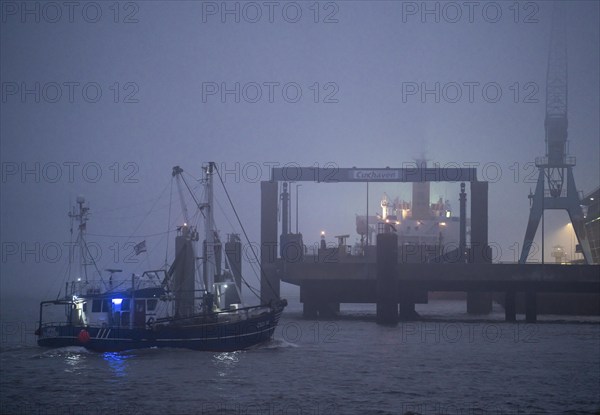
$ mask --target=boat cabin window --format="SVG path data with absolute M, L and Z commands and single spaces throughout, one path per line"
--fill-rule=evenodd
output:
M 154 311 L 156 308 L 158 300 L 156 299 L 148 299 L 147 302 L 147 311 Z
M 128 311 L 130 308 L 130 299 L 123 299 L 122 303 L 121 304 L 121 310 L 124 311 Z
M 110 299 L 99 300 L 101 299 L 94 299 L 92 303 L 92 311 L 93 313 L 102 312 L 112 312 L 111 301 Z

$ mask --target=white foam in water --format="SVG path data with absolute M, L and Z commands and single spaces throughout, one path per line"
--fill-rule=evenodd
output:
M 93 353 L 84 347 L 80 346 L 68 346 L 59 348 L 47 350 L 43 352 L 38 356 L 43 357 L 53 357 L 60 356 L 66 354 L 86 354 Z
M 289 342 L 283 339 L 274 339 L 270 341 L 265 343 L 260 344 L 252 348 L 249 349 L 251 350 L 272 349 L 295 348 L 299 347 L 299 345 L 294 343 Z

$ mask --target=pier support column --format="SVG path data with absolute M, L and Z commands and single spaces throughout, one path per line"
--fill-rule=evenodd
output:
M 309 319 L 316 319 L 318 316 L 318 308 L 316 302 L 307 301 L 303 301 L 303 317 Z
M 492 309 L 492 294 L 488 292 L 467 292 L 467 313 L 475 315 L 482 314 L 489 314 Z
M 318 310 L 319 314 L 319 317 L 324 318 L 334 318 L 338 316 L 340 309 L 340 305 L 339 303 L 335 303 L 327 302 L 328 303 L 323 303 L 319 304 Z
M 303 317 L 310 319 L 325 318 L 335 318 L 338 314 L 340 310 L 340 303 L 329 301 L 331 297 L 331 289 L 316 281 L 303 281 L 300 285 L 300 301 L 303 305 Z
M 526 294 L 526 302 L 525 306 L 526 308 L 526 322 L 533 323 L 537 321 L 537 293 L 529 290 Z
M 511 290 L 506 292 L 505 299 L 505 306 L 504 304 L 505 311 L 505 320 L 508 322 L 516 322 L 516 292 Z
M 488 182 L 470 182 L 471 196 L 471 247 L 470 258 L 473 263 L 491 263 L 491 251 L 488 245 Z M 492 310 L 492 294 L 485 292 L 467 292 L 467 314 L 489 314 Z
M 418 318 L 418 314 L 416 313 L 414 301 L 411 299 L 401 298 L 399 306 L 399 316 L 401 321 L 413 321 Z
M 261 250 L 260 254 L 261 262 L 261 277 L 260 286 L 262 303 L 268 303 L 274 299 L 278 299 L 280 294 L 280 283 L 276 268 L 277 250 L 277 234 L 278 228 L 277 217 L 278 195 L 278 182 L 272 181 L 263 181 L 261 184 Z
M 423 294 L 422 292 L 418 292 L 404 287 L 400 283 L 399 290 L 399 317 L 401 321 L 413 321 L 418 319 L 419 317 L 415 309 L 415 304 L 419 301 L 419 296 Z
M 458 262 L 462 263 L 466 262 L 466 257 L 465 253 L 466 247 L 466 224 L 467 220 L 466 205 L 467 200 L 466 196 L 465 187 L 465 183 L 461 183 L 460 187 L 461 189 L 459 196 L 460 210 L 459 235 L 459 257 Z
M 340 309 L 340 303 L 329 303 L 320 301 L 310 300 L 305 300 L 303 303 L 303 317 L 308 319 L 327 318 L 334 318 L 338 316 Z
M 398 241 L 397 234 L 393 233 L 385 233 L 377 235 L 377 288 L 377 304 L 376 302 L 377 315 L 376 320 L 378 324 L 396 324 L 398 321 L 398 288 L 396 275 L 397 271 L 398 255 Z

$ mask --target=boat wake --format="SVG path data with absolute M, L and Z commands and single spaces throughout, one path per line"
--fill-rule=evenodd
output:
M 54 349 L 46 350 L 32 357 L 35 358 L 44 358 L 51 357 L 49 358 L 62 357 L 67 356 L 75 354 L 89 354 L 94 353 L 82 346 L 68 346 L 66 347 L 62 347 Z
M 268 350 L 275 349 L 296 348 L 300 346 L 298 344 L 292 343 L 282 339 L 273 339 L 271 341 L 257 345 L 248 350 Z

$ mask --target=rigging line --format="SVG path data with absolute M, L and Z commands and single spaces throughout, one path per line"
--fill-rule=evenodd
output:
M 144 252 L 147 265 L 146 270 L 151 269 L 158 268 L 160 267 L 154 267 L 150 265 L 150 257 L 153 257 L 153 253 L 158 250 L 159 247 L 162 243 L 165 238 L 165 234 L 164 236 L 150 246 L 146 252 Z M 129 260 L 133 263 L 137 264 L 133 270 L 134 273 L 139 271 L 142 272 L 144 271 L 141 261 L 136 260 L 132 262 L 133 258 L 130 258 L 130 254 L 124 257 L 124 261 L 126 264 Z M 165 239 L 168 241 L 168 237 Z M 135 255 L 136 258 L 139 255 Z M 164 265 L 168 266 L 168 263 Z
M 84 246 L 87 253 L 92 261 L 93 264 L 100 278 L 100 280 L 105 286 L 106 288 L 106 284 L 98 267 L 96 262 L 89 249 L 89 247 L 82 234 L 81 237 L 82 245 Z M 86 282 L 87 280 L 87 266 L 84 265 L 84 269 L 86 273 Z
M 257 291 L 256 289 L 249 285 L 247 281 L 240 274 L 241 280 L 248 289 L 253 294 L 260 300 L 260 295 Z M 242 297 L 241 294 L 234 277 L 234 284 L 236 288 L 236 290 L 241 301 Z M 252 264 L 251 262 L 251 267 L 254 273 L 254 274 L 258 276 Z M 225 261 L 228 263 L 227 257 L 225 255 Z M 231 266 L 229 266 L 230 272 L 231 270 Z
M 256 292 L 258 291 L 252 287 L 242 278 L 241 280 L 244 284 L 249 290 L 255 296 L 260 299 L 260 293 Z M 235 286 L 237 291 L 237 284 L 234 283 Z M 242 299 L 240 295 L 240 300 Z M 239 290 L 238 291 L 239 293 Z
M 241 276 L 241 280 L 248 289 L 260 300 L 260 295 L 255 288 L 251 287 L 246 280 L 242 277 Z M 237 288 L 237 284 L 235 284 L 236 286 Z M 241 300 L 241 295 L 240 298 Z
M 200 190 L 200 195 L 199 200 L 204 200 L 205 198 L 204 186 L 200 183 L 196 183 L 196 185 L 190 190 L 190 194 L 198 208 L 198 212 L 194 213 L 194 217 L 199 216 L 199 213 L 204 217 L 203 209 L 202 208 L 198 202 L 197 203 L 198 198 L 195 198 L 195 194 L 194 192 L 198 191 L 199 188 Z M 185 171 L 182 173 L 185 173 L 189 176 L 194 180 L 196 181 L 200 181 L 203 179 L 197 179 L 193 176 Z M 197 220 L 200 221 L 199 217 Z M 182 178 L 183 180 L 183 175 Z
M 229 260 L 227 259 L 227 255 L 225 255 L 225 260 L 226 266 L 229 270 L 233 279 L 234 286 L 236 290 L 237 295 L 240 300 L 241 303 L 242 301 L 241 287 L 238 287 L 238 285 L 235 280 L 235 275 L 233 275 L 233 270 Z M 241 281 L 245 283 L 252 293 L 256 296 L 259 296 L 255 293 L 253 288 L 248 286 L 242 278 Z
M 185 201 L 184 195 L 181 186 L 181 179 L 179 173 L 176 176 L 176 180 L 179 198 L 180 200 L 181 210 L 183 214 L 184 218 L 184 223 L 186 223 L 189 221 L 187 207 Z
M 138 219 L 140 216 L 140 214 L 136 214 L 125 216 L 110 216 L 96 215 L 96 212 L 94 212 L 95 217 L 100 217 L 105 220 L 117 221 Z M 167 207 L 166 204 L 162 206 L 158 206 L 154 208 L 154 211 L 160 211 Z
M 59 288 L 59 290 L 56 297 L 57 301 L 60 297 L 60 294 L 62 290 L 62 289 L 65 285 L 65 283 L 70 272 L 70 263 L 67 263 L 64 270 L 64 274 L 63 279 Z M 51 286 L 46 292 L 46 297 L 48 293 L 53 287 Z M 65 297 L 67 294 L 67 292 L 65 292 Z
M 115 281 L 111 289 L 107 290 L 107 292 L 115 292 L 122 286 L 130 286 L 130 280 L 121 280 L 119 281 Z
M 175 229 L 172 229 L 165 232 L 155 233 L 151 234 L 137 235 L 117 235 L 103 234 L 87 233 L 87 235 L 91 236 L 100 237 L 121 238 L 142 238 L 160 236 L 167 234 L 172 233 L 176 231 Z
M 185 220 L 187 219 L 183 218 L 183 212 L 180 212 L 178 215 L 173 218 L 173 221 L 171 225 L 169 226 L 175 226 L 175 231 L 181 226 L 178 224 L 185 222 Z M 172 230 L 168 232 L 172 233 L 174 231 Z
M 260 282 L 260 278 L 255 266 L 255 263 L 252 261 L 248 261 L 248 262 L 253 273 Z M 248 284 L 244 278 L 242 276 L 242 280 L 246 286 L 248 286 L 249 289 L 254 292 L 254 289 L 248 285 Z M 260 266 L 259 269 L 260 271 Z
M 205 191 L 203 184 L 201 183 L 195 183 L 195 185 L 191 188 L 190 193 L 191 196 L 194 197 L 196 193 L 196 192 L 200 191 L 200 196 L 199 200 L 204 200 L 205 198 L 204 189 Z M 189 176 L 196 182 L 202 182 L 203 179 L 198 179 L 193 176 L 185 171 L 182 173 L 186 173 Z M 198 208 L 200 209 L 199 205 Z M 193 201 L 196 202 L 196 200 Z M 183 180 L 183 175 L 182 178 Z
M 215 200 L 221 212 L 230 226 L 232 233 L 234 232 L 235 228 L 229 218 L 224 209 L 219 201 L 217 197 L 215 197 Z
M 162 190 L 159 195 L 154 201 L 154 202 L 150 208 L 146 213 L 143 218 L 135 229 L 130 235 L 127 239 L 125 243 L 130 242 L 134 242 L 131 240 L 135 237 L 133 235 L 137 232 L 153 210 L 158 202 L 162 197 L 164 193 L 169 186 L 169 182 Z
M 240 279 L 249 290 L 252 294 L 254 294 L 260 301 L 260 295 L 257 290 L 253 287 L 249 285 L 245 278 L 244 278 L 240 274 Z M 240 300 L 242 299 L 241 294 L 238 287 L 234 280 L 234 284 L 238 293 Z M 255 270 L 254 265 L 251 261 L 250 263 L 251 267 L 254 274 L 258 277 L 258 275 Z M 229 262 L 226 255 L 225 254 L 225 259 L 226 263 L 230 263 Z M 232 270 L 231 266 L 229 266 L 230 271 Z
M 199 261 L 195 261 L 195 268 L 196 272 L 194 276 L 194 281 L 195 283 L 199 281 L 201 286 L 203 290 L 206 290 L 206 283 L 205 285 L 203 273 L 200 268 L 203 264 Z
M 180 176 L 183 182 L 187 188 L 196 205 L 200 211 L 203 217 L 205 217 L 203 210 L 200 204 L 197 200 L 194 194 L 190 188 L 184 176 L 180 174 Z
M 159 200 L 162 198 L 163 194 L 166 190 L 169 185 L 168 183 L 163 189 L 160 194 L 158 198 L 156 198 L 153 204 L 147 212 L 142 220 L 136 228 L 131 234 L 129 237 L 130 240 L 126 242 L 133 242 L 131 239 L 135 237 L 134 235 L 154 209 Z
M 259 266 L 260 271 L 261 275 L 267 283 L 273 294 L 274 294 L 278 297 L 277 293 L 266 276 L 263 271 L 262 265 L 257 256 L 253 246 L 250 242 L 249 238 L 243 225 L 241 221 L 227 189 L 224 184 L 223 180 L 218 169 L 214 163 L 215 172 L 216 171 L 222 186 L 228 199 L 234 213 L 239 224 L 246 239 L 246 241 L 249 245 L 254 258 Z
M 171 177 L 170 186 L 169 206 L 168 215 L 168 220 L 167 229 L 171 228 L 170 227 L 171 210 L 172 204 L 173 183 L 173 177 Z M 168 237 L 166 242 L 165 263 L 165 269 L 167 269 L 168 265 L 168 257 L 169 243 L 169 239 Z
M 150 202 L 156 201 L 156 198 L 149 198 L 144 200 L 143 200 L 133 203 L 126 205 L 116 207 L 97 210 L 94 210 L 94 214 L 97 215 L 101 215 L 110 212 L 126 209 L 137 206 L 141 205 L 145 205 L 149 203 Z M 160 199 L 160 196 L 157 197 Z

